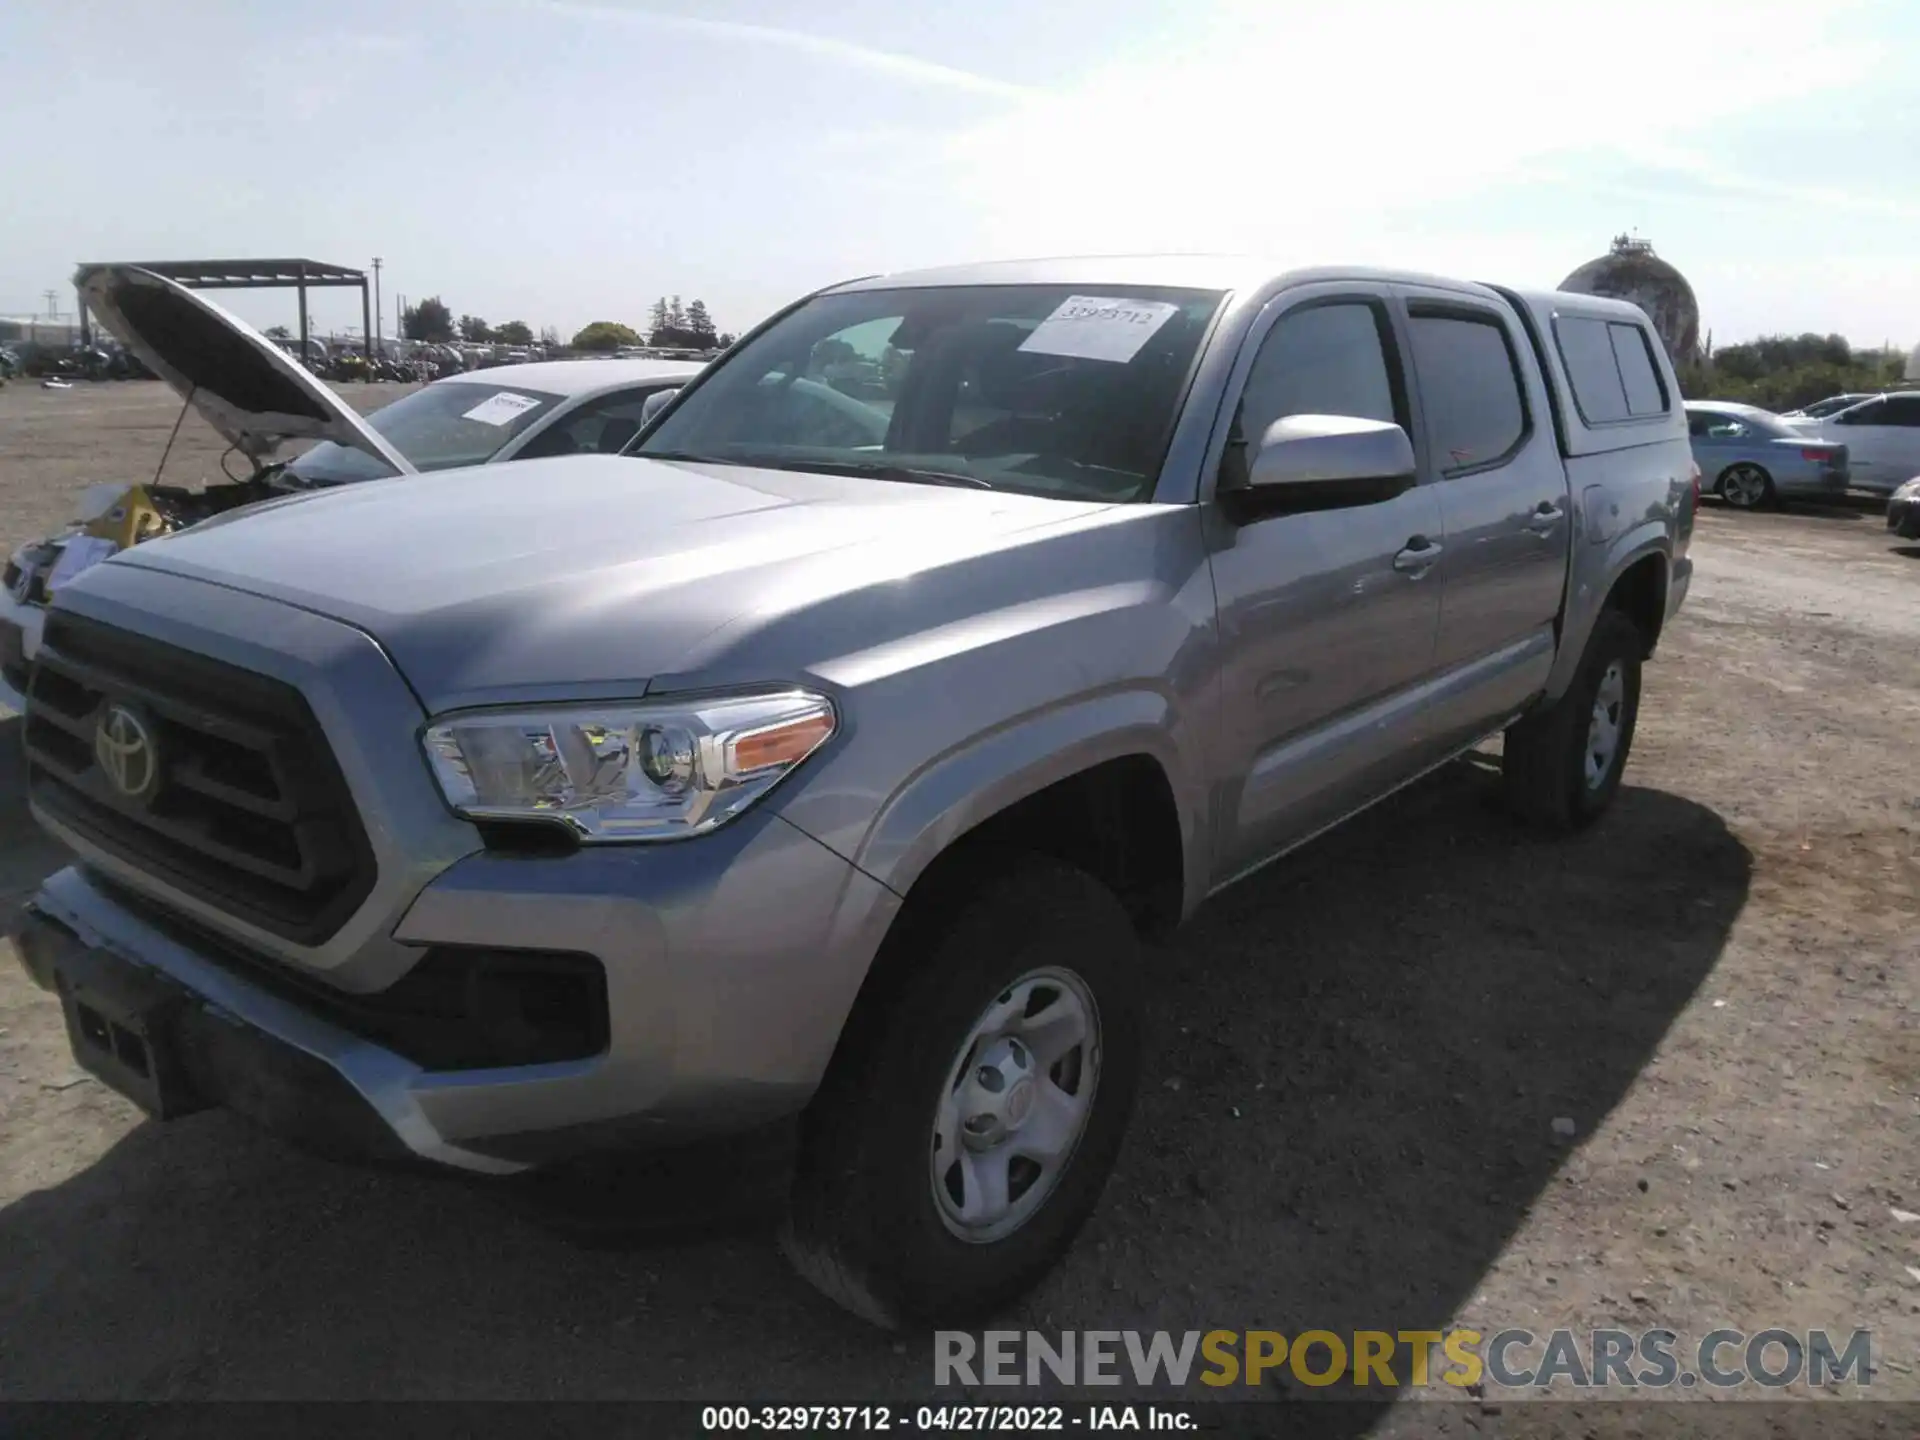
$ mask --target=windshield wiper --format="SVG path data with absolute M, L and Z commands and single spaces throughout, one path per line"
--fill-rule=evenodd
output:
M 727 465 L 741 465 L 751 463 L 743 460 L 688 451 L 666 450 L 643 450 L 623 452 L 627 457 L 676 462 Z
M 812 460 L 781 458 L 765 462 L 769 468 L 787 469 L 801 472 L 868 477 L 907 483 L 930 484 L 987 490 L 996 488 L 988 481 L 965 473 L 880 462 Z
M 988 490 L 997 488 L 986 480 L 964 473 L 883 462 L 824 460 L 774 455 L 751 454 L 738 456 L 712 455 L 686 451 L 644 450 L 629 452 L 636 458 L 693 463 L 740 466 L 807 473 L 869 477 L 906 483 L 932 484 Z

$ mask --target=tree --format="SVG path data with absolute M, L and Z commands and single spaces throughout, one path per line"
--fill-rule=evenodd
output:
M 559 333 L 556 327 L 550 325 L 542 327 L 539 336 L 539 342 L 546 347 L 558 347 L 561 343 Z
M 667 341 L 661 338 L 669 328 L 669 314 L 667 300 L 662 296 L 650 307 L 648 326 L 649 336 L 652 343 L 665 345 Z
M 735 342 L 737 337 L 732 332 L 721 332 L 716 338 L 715 343 L 716 347 L 723 350 L 731 347 Z
M 453 340 L 455 332 L 452 314 L 438 296 L 424 299 L 416 305 L 407 307 L 402 313 L 402 331 L 406 339 L 435 343 L 445 343 Z
M 1797 336 L 1767 336 L 1706 351 L 1699 360 L 1677 366 L 1683 395 L 1687 398 L 1742 402 L 1778 412 L 1793 409 L 1833 394 L 1876 391 L 1898 385 L 1901 366 L 1897 355 L 1879 350 L 1854 350 L 1842 336 L 1809 334 Z
M 471 315 L 461 315 L 459 323 L 459 330 L 463 339 L 472 343 L 483 343 L 491 340 L 493 336 L 491 329 L 482 318 Z
M 589 351 L 610 351 L 625 346 L 633 346 L 641 344 L 641 337 L 627 325 L 605 320 L 591 323 L 575 334 L 571 342 L 572 348 Z
M 493 337 L 503 343 L 519 346 L 532 345 L 534 338 L 531 328 L 524 321 L 512 320 L 493 328 Z
M 292 336 L 287 326 L 281 325 L 275 325 L 263 331 L 267 338 L 277 340 L 290 340 Z
M 695 298 L 688 308 L 686 330 L 694 347 L 704 349 L 714 347 L 717 341 L 717 332 L 706 306 L 702 300 Z

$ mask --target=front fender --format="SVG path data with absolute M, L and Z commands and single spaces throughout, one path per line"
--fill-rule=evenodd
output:
M 1556 658 L 1545 687 L 1543 702 L 1552 703 L 1565 694 L 1578 670 L 1592 630 L 1616 582 L 1631 567 L 1652 554 L 1660 557 L 1664 573 L 1671 567 L 1669 532 L 1665 520 L 1649 519 L 1626 530 L 1603 544 L 1579 544 L 1574 551 Z
M 1204 894 L 1207 863 L 1199 766 L 1170 695 L 1149 688 L 1129 688 L 1085 696 L 1021 717 L 951 748 L 904 781 L 883 804 L 854 858 L 862 870 L 904 896 L 928 865 L 958 838 L 1006 808 L 1052 784 L 1108 761 L 1144 754 L 1160 765 L 1172 791 L 1181 833 L 1184 909 L 1191 909 Z

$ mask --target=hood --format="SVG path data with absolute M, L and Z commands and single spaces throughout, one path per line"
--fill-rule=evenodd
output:
M 1023 587 L 1059 584 L 1076 566 L 1015 555 L 1022 546 L 1090 528 L 1105 514 L 1151 510 L 846 477 L 610 456 L 572 456 L 432 472 L 401 485 L 357 485 L 277 499 L 138 546 L 113 562 L 208 581 L 344 620 L 377 639 L 431 711 L 523 697 L 635 695 L 666 680 L 778 679 L 801 674 L 821 662 L 1019 600 Z
M 115 265 L 84 270 L 75 277 L 86 305 L 105 328 L 204 417 L 228 442 L 255 461 L 265 460 L 284 443 L 294 440 L 328 440 L 371 454 L 403 474 L 415 473 L 412 465 L 318 379 L 247 323 L 183 286 L 139 267 Z

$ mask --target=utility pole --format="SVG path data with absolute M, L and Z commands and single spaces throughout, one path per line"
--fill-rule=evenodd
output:
M 58 292 L 52 288 L 42 292 L 48 307 L 47 313 L 49 320 L 57 321 L 59 317 L 57 306 L 57 300 Z
M 383 262 L 381 257 L 375 256 L 371 262 L 374 273 L 374 301 L 372 309 L 374 320 L 374 333 L 367 338 L 367 343 L 373 348 L 369 350 L 370 357 L 380 352 L 381 344 L 380 333 L 384 324 L 384 314 L 380 294 L 380 274 Z

